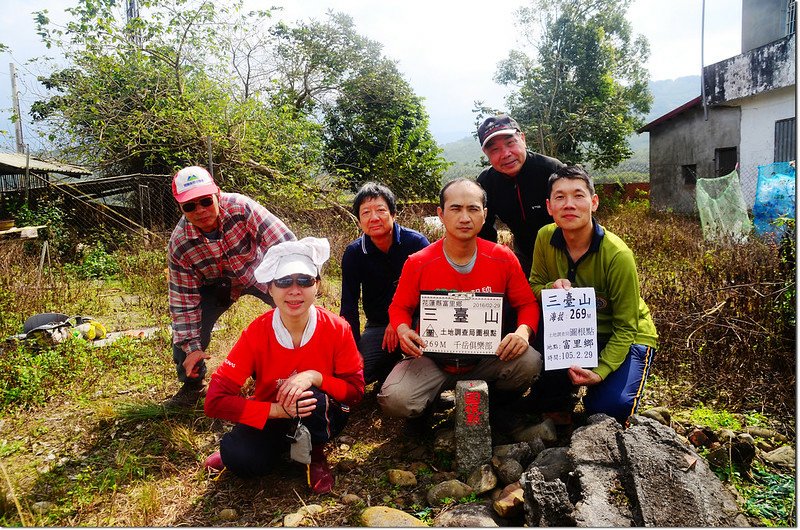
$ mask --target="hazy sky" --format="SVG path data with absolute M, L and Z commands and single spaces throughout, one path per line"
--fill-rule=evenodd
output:
M 287 20 L 321 18 L 330 9 L 351 14 L 358 32 L 383 44 L 385 56 L 397 61 L 401 71 L 419 96 L 424 97 L 432 132 L 441 144 L 470 135 L 473 128 L 472 102 L 480 100 L 493 107 L 504 108 L 505 88 L 492 82 L 496 66 L 518 42 L 514 24 L 514 11 L 525 2 L 517 0 L 496 3 L 474 0 L 279 0 L 247 0 L 247 6 L 263 8 L 273 5 L 284 7 L 273 16 Z M 15 149 L 14 130 L 8 119 L 11 113 L 11 85 L 8 63 L 13 62 L 17 69 L 25 139 L 33 152 L 42 144 L 29 127 L 29 105 L 43 92 L 35 77 L 41 70 L 41 62 L 27 62 L 48 52 L 35 33 L 32 12 L 48 8 L 51 18 L 63 17 L 63 8 L 74 3 L 68 0 L 0 0 L 0 42 L 11 47 L 11 53 L 2 53 L 0 67 L 0 128 L 7 132 L 0 135 L 0 148 Z M 701 74 L 700 44 L 702 0 L 634 0 L 628 14 L 635 32 L 646 36 L 650 42 L 651 56 L 647 64 L 653 81 Z M 711 64 L 741 53 L 741 0 L 706 0 L 705 27 L 705 64 Z

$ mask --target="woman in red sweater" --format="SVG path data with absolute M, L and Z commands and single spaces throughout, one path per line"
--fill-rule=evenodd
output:
M 267 284 L 277 307 L 256 318 L 243 333 L 225 360 L 212 376 L 205 401 L 205 415 L 237 423 L 233 429 L 222 437 L 219 450 L 206 459 L 206 469 L 218 471 L 227 468 L 236 475 L 250 477 L 266 474 L 292 443 L 291 437 L 300 422 L 310 431 L 311 450 L 308 474 L 310 486 L 315 493 L 326 493 L 331 490 L 334 480 L 323 450 L 325 443 L 339 434 L 346 423 L 350 406 L 360 401 L 364 392 L 363 365 L 348 323 L 340 317 L 314 304 L 318 289 L 322 264 L 328 259 L 330 253 L 328 240 L 307 237 L 299 241 L 284 242 L 270 248 L 255 273 L 256 280 Z M 244 398 L 240 389 L 251 376 L 256 381 L 253 397 Z

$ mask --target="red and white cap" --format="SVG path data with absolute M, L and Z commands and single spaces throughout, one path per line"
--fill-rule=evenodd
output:
M 172 183 L 172 192 L 174 197 L 178 203 L 183 203 L 199 197 L 216 194 L 220 191 L 209 172 L 204 168 L 197 166 L 190 166 L 180 170 L 174 175 Z

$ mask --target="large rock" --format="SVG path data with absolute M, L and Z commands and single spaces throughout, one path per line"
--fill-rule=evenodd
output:
M 477 468 L 472 472 L 467 480 L 467 484 L 471 487 L 476 495 L 480 495 L 495 488 L 497 486 L 498 480 L 490 464 L 483 464 Z
M 622 431 L 621 425 L 615 420 L 606 416 L 605 418 L 578 429 L 574 432 L 568 452 L 568 457 L 575 469 L 575 475 L 582 498 L 575 503 L 574 519 L 579 527 L 624 527 L 635 526 L 621 472 L 622 464 L 618 438 Z
M 361 515 L 361 523 L 366 527 L 426 527 L 427 525 L 422 521 L 403 511 L 384 506 L 374 506 L 364 510 Z
M 403 487 L 415 486 L 418 483 L 414 473 L 405 470 L 395 469 L 391 469 L 387 471 L 388 480 L 391 484 Z
M 525 496 L 525 515 L 527 526 L 532 527 L 565 526 L 576 526 L 576 521 L 572 514 L 574 507 L 570 501 L 564 483 L 558 479 L 547 481 L 537 467 L 531 466 L 523 476 L 523 480 Z
M 443 499 L 448 498 L 457 500 L 470 495 L 473 491 L 470 486 L 458 480 L 448 480 L 432 487 L 428 490 L 427 497 L 429 505 L 433 506 L 437 506 L 441 504 Z
M 775 450 L 762 454 L 762 457 L 768 462 L 779 467 L 794 468 L 796 464 L 796 459 L 795 450 L 792 446 L 786 445 L 776 448 Z
M 546 449 L 539 454 L 529 466 L 528 471 L 533 467 L 538 468 L 545 480 L 550 481 L 565 477 L 567 473 L 571 470 L 571 466 L 567 456 L 568 447 L 555 447 Z
M 487 382 L 479 380 L 465 380 L 456 383 L 456 419 L 455 430 L 456 464 L 459 476 L 466 478 L 477 467 L 489 461 L 492 455 L 491 436 L 489 421 L 489 394 Z
M 689 448 L 683 445 L 672 430 L 649 418 L 634 415 L 629 428 L 620 435 L 621 456 L 626 465 L 626 470 L 630 503 L 635 508 L 634 519 L 637 526 L 749 526 L 746 518 L 740 513 L 733 496 L 710 469 L 705 461 Z
M 493 457 L 497 457 L 503 459 L 510 458 L 515 460 L 520 463 L 523 467 L 527 467 L 530 463 L 535 455 L 532 455 L 532 447 L 527 443 L 520 442 L 520 443 L 505 445 L 500 445 L 493 448 Z M 544 448 L 542 445 L 542 451 Z
M 440 514 L 434 519 L 433 526 L 438 527 L 494 527 L 505 526 L 505 522 L 497 515 L 491 507 L 486 504 L 472 503 L 468 504 L 460 504 Z
M 495 512 L 503 518 L 513 518 L 523 513 L 524 507 L 524 491 L 519 481 L 506 486 L 501 492 L 493 503 L 492 506 Z
M 599 414 L 590 417 L 587 426 L 577 429 L 573 434 L 570 447 L 547 449 L 538 455 L 521 479 L 525 490 L 525 510 L 527 526 L 623 527 L 638 526 L 747 526 L 747 519 L 739 512 L 733 495 L 710 470 L 707 463 L 693 451 L 687 441 L 683 440 L 671 429 L 654 420 L 636 415 L 627 431 L 613 418 Z

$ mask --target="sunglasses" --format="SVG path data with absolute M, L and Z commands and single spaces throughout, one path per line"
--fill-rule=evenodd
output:
M 214 202 L 213 198 L 214 197 L 211 196 L 202 198 L 197 201 L 188 202 L 182 203 L 180 205 L 181 210 L 186 213 L 189 213 L 195 210 L 198 204 L 206 208 L 212 206 Z
M 287 276 L 273 280 L 274 285 L 279 288 L 288 288 L 295 284 L 302 288 L 309 288 L 316 284 L 316 278 L 308 275 L 298 275 L 297 277 Z

